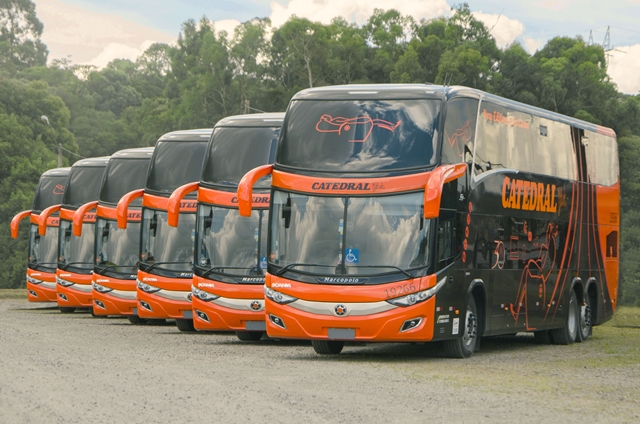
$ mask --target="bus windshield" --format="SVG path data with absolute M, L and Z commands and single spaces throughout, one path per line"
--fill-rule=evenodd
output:
M 268 163 L 272 163 L 280 128 L 276 127 L 220 127 L 215 128 L 206 163 L 203 165 L 202 182 L 222 185 L 237 186 L 244 174 L 257 167 Z M 270 187 L 270 178 L 263 178 L 253 187 Z
M 79 237 L 73 235 L 71 221 L 61 219 L 60 223 L 58 269 L 67 270 L 71 270 L 83 274 L 87 274 L 93 271 L 94 256 L 95 226 L 95 222 L 84 222 L 82 228 L 82 235 Z
M 48 226 L 46 235 L 42 236 L 38 234 L 38 224 L 30 224 L 30 230 L 29 253 L 28 264 L 29 268 L 37 270 L 48 270 L 54 273 L 57 266 L 57 252 L 58 230 L 58 226 Z
M 267 232 L 268 210 L 253 210 L 250 218 L 241 217 L 237 209 L 199 205 L 198 216 L 197 265 L 206 273 L 211 273 L 234 276 L 263 276 L 266 271 L 267 263 Z
M 275 190 L 273 198 L 269 263 L 277 267 L 276 275 L 288 270 L 321 276 L 343 274 L 362 276 L 396 273 L 408 274 L 406 270 L 426 267 L 429 263 L 429 240 L 432 221 L 423 219 L 423 192 L 379 197 L 343 197 L 311 196 Z
M 118 227 L 116 221 L 99 218 L 97 222 L 96 255 L 95 272 L 104 275 L 110 275 L 112 274 L 116 277 L 129 276 L 135 278 L 139 256 L 139 248 L 140 222 L 129 222 L 126 229 L 122 229 Z
M 144 208 L 143 213 L 142 230 L 142 246 L 140 256 L 140 270 L 147 272 L 153 270 L 186 273 L 193 273 L 193 242 L 195 235 L 195 227 L 196 217 L 195 213 L 180 213 L 179 223 L 178 227 L 172 227 L 168 225 L 166 211 L 151 210 Z
M 276 160 L 276 164 L 308 171 L 341 172 L 380 172 L 433 166 L 437 161 L 438 124 L 441 100 L 421 100 L 344 100 L 340 101 L 298 100 L 290 104 Z

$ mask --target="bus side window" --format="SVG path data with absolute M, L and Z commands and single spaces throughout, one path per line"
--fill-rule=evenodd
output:
M 451 263 L 455 257 L 456 251 L 454 246 L 455 242 L 455 211 L 442 209 L 438 221 L 438 225 L 436 253 L 437 262 L 436 266 L 436 270 L 442 269 Z

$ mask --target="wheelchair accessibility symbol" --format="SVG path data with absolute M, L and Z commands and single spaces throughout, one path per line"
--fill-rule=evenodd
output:
M 346 259 L 346 263 L 349 264 L 358 263 L 359 259 L 359 249 L 349 248 L 348 250 L 347 248 Z

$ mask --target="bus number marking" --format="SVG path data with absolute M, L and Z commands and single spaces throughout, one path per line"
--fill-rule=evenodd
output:
M 384 289 L 385 293 L 387 299 L 400 296 L 404 294 L 408 294 L 416 292 L 417 290 L 413 282 L 402 285 L 398 285 L 388 289 Z

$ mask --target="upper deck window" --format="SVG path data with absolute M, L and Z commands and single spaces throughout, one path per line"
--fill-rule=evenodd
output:
M 439 114 L 441 102 L 437 100 L 421 99 L 414 100 L 292 101 L 287 114 L 286 124 L 276 160 L 277 164 L 306 170 L 330 172 L 379 172 L 432 166 L 437 162 L 436 153 Z
M 41 211 L 50 206 L 61 203 L 65 189 L 65 187 L 67 180 L 67 175 L 59 176 L 45 177 L 41 178 L 32 206 L 32 210 Z
M 200 180 L 202 166 L 208 142 L 208 139 L 202 141 L 184 142 L 186 141 L 175 142 L 159 141 L 156 145 L 149 171 L 146 188 L 152 191 L 169 194 L 182 185 Z
M 149 158 L 141 158 L 139 159 L 111 159 L 107 169 L 106 179 L 101 189 L 100 196 L 100 201 L 111 203 L 117 203 L 123 196 L 131 191 L 144 188 L 148 170 L 149 162 Z
M 206 161 L 203 167 L 202 182 L 224 185 L 237 186 L 244 174 L 255 168 L 272 162 L 276 144 L 280 131 L 280 127 L 219 127 L 214 130 L 213 140 L 209 145 L 209 150 Z M 270 178 L 260 182 L 257 186 L 270 187 Z
M 94 201 L 98 199 L 100 189 L 105 168 L 104 166 L 81 166 L 72 168 L 68 184 L 64 192 L 63 200 L 63 204 L 78 207 L 88 202 Z

